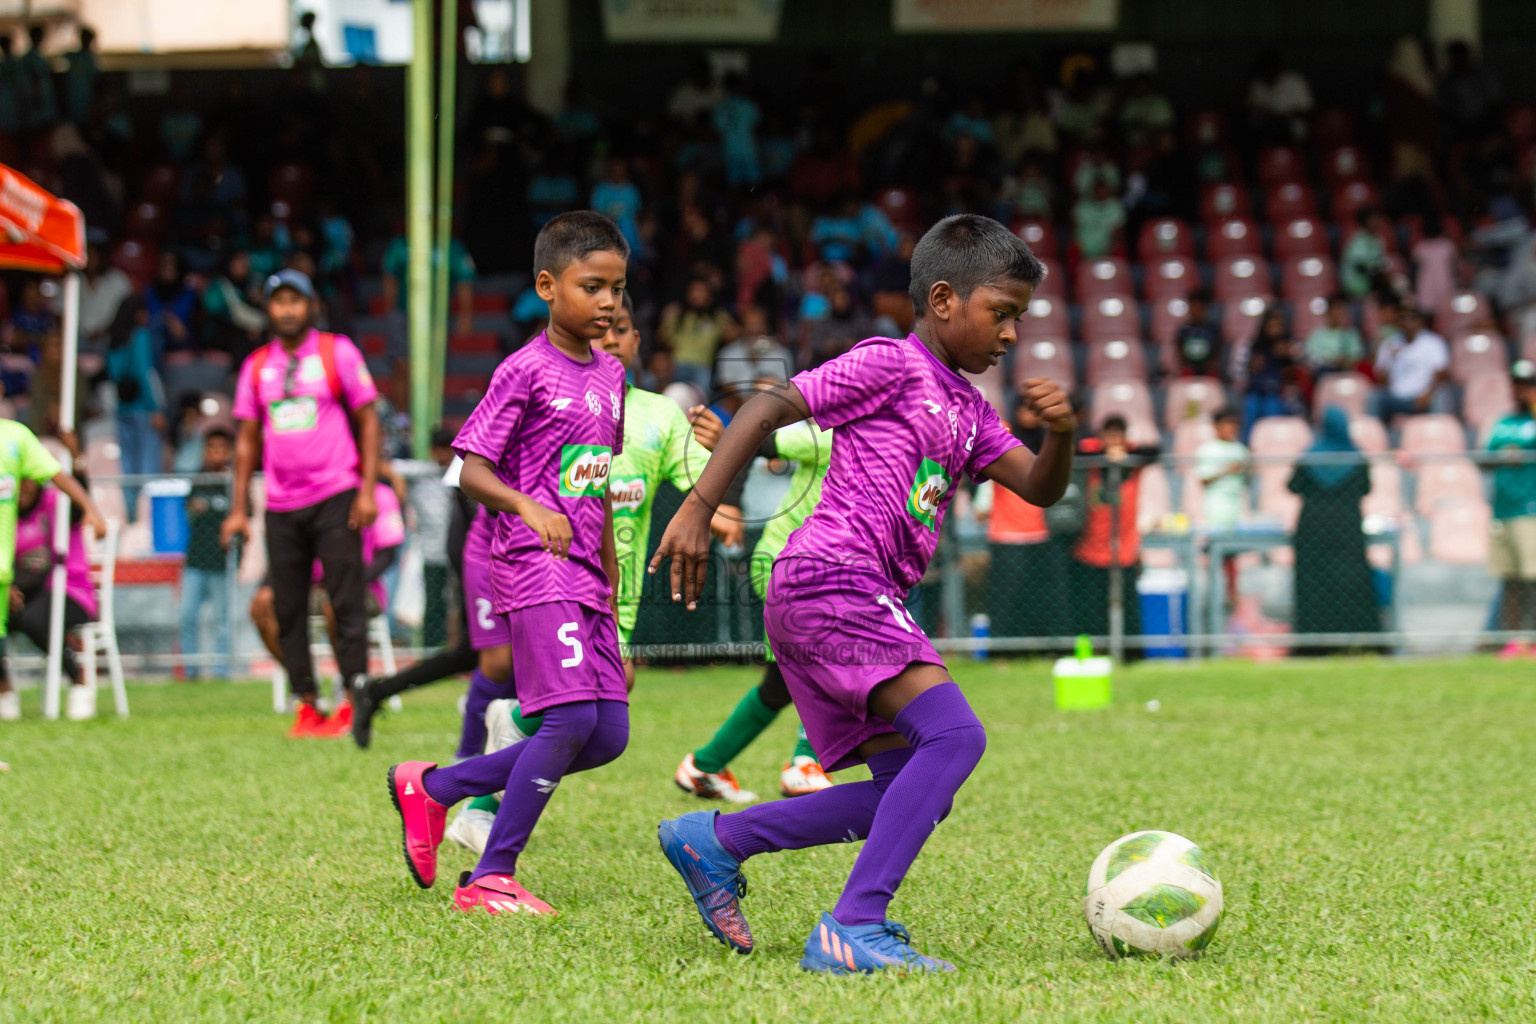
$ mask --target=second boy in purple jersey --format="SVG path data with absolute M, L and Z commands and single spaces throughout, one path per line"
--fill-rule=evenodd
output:
M 673 597 L 695 608 L 708 555 L 710 509 L 771 431 L 809 417 L 835 434 L 821 501 L 775 561 L 765 604 L 766 630 L 810 740 L 830 771 L 865 762 L 874 778 L 730 814 L 697 812 L 660 824 L 662 850 L 682 876 L 706 925 L 723 942 L 746 953 L 753 941 L 738 900 L 746 889 L 741 863 L 755 854 L 865 839 L 838 904 L 811 930 L 801 967 L 842 974 L 889 969 L 944 972 L 954 965 L 916 952 L 904 927 L 887 919 L 887 907 L 910 866 L 984 752 L 985 732 L 931 644 L 902 604 L 933 554 L 953 488 L 963 475 L 994 480 L 1039 507 L 1058 501 L 1070 478 L 1074 420 L 1066 395 L 1051 380 L 1029 380 L 1023 398 L 1051 428 L 1037 458 L 1011 436 L 980 392 L 960 374 L 996 366 L 1016 339 L 1016 326 L 1045 270 L 1024 243 L 994 220 L 963 214 L 939 222 L 918 242 L 911 261 L 911 292 L 919 321 L 905 339 L 872 338 L 779 389 L 753 397 L 733 418 L 694 489 L 666 529 L 650 570 L 670 557 Z
M 618 579 L 607 477 L 612 458 L 622 449 L 625 369 L 616 358 L 591 346 L 607 332 L 622 301 L 628 248 L 617 228 L 598 213 L 581 211 L 559 215 L 541 229 L 535 245 L 536 290 L 550 307 L 549 327 L 498 367 L 483 398 L 453 445 L 465 461 L 460 480 L 464 492 L 498 514 L 491 542 L 490 579 L 494 614 L 507 616 L 519 698 L 526 714 L 544 714 L 543 727 L 528 741 L 442 769 L 429 762 L 404 762 L 389 770 L 390 795 L 401 815 L 407 866 L 420 887 L 432 886 L 447 808 L 461 799 L 506 791 L 479 865 L 461 876 L 453 903 L 463 911 L 550 913 L 553 908 L 530 894 L 515 878 L 518 856 L 562 777 L 606 764 L 623 752 L 628 740 L 627 692 L 614 617 L 613 584 Z

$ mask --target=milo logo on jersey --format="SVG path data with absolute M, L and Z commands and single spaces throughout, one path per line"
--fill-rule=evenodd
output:
M 611 461 L 611 448 L 607 446 L 589 445 L 563 445 L 561 452 L 561 471 L 559 495 L 570 497 L 601 497 L 606 487 Z
M 941 501 L 951 484 L 951 480 L 941 465 L 925 457 L 919 465 L 909 490 L 907 510 L 911 515 L 931 531 L 936 530 Z
M 609 486 L 609 494 L 614 515 L 637 515 L 644 505 L 646 497 L 646 480 L 639 476 L 626 478 L 616 477 L 611 480 Z

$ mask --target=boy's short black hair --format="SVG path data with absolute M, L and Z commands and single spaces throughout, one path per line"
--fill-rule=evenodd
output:
M 1033 254 L 1025 242 L 997 221 L 981 215 L 961 214 L 943 219 L 928 230 L 916 244 L 910 264 L 911 280 L 909 293 L 919 320 L 926 314 L 930 290 L 938 281 L 947 281 L 961 299 L 967 298 L 978 287 L 1016 280 L 1036 287 L 1045 278 L 1046 268 Z
M 569 265 L 597 252 L 614 252 L 627 260 L 630 253 L 629 245 L 615 224 L 602 214 L 588 210 L 579 210 L 560 214 L 545 224 L 538 233 L 534 248 L 534 274 L 545 270 L 558 277 Z
M 1122 433 L 1127 432 L 1128 428 L 1127 420 L 1123 416 L 1116 414 L 1112 414 L 1104 419 L 1100 427 L 1100 431 L 1101 435 L 1105 432 L 1112 430 L 1117 430 Z
M 446 427 L 440 426 L 433 430 L 430 439 L 430 446 L 436 448 L 444 448 L 451 447 L 457 435 L 456 431 Z
M 221 438 L 230 445 L 234 445 L 235 441 L 235 436 L 233 431 L 229 428 L 221 425 L 207 427 L 203 432 L 203 440 L 205 444 L 210 440 L 214 438 Z
M 1241 418 L 1239 410 L 1235 406 L 1229 405 L 1224 405 L 1217 410 L 1213 416 L 1213 423 L 1217 423 L 1225 421 L 1237 421 Z

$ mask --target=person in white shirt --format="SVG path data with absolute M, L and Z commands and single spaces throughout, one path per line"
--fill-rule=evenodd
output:
M 1285 67 L 1277 50 L 1266 50 L 1259 59 L 1249 86 L 1247 102 L 1254 127 L 1258 134 L 1270 143 L 1285 143 L 1303 140 L 1306 134 L 1307 118 L 1315 105 L 1307 80 L 1299 72 Z
M 1429 412 L 1450 412 L 1450 398 L 1443 386 L 1449 375 L 1450 349 L 1444 338 L 1428 328 L 1425 313 L 1407 305 L 1398 318 L 1402 333 L 1388 337 L 1381 343 L 1376 359 L 1377 377 L 1386 381 L 1385 387 L 1374 395 L 1375 414 L 1385 421 L 1397 416 Z
M 93 241 L 87 246 L 87 261 L 83 277 L 80 299 L 80 335 L 83 347 L 96 350 L 105 350 L 110 329 L 124 300 L 133 293 L 133 286 L 128 276 L 120 269 L 111 265 L 103 245 Z
M 1212 417 L 1216 436 L 1203 442 L 1196 450 L 1196 472 L 1203 486 L 1202 509 L 1204 524 L 1212 533 L 1225 533 L 1233 530 L 1245 510 L 1249 482 L 1250 450 L 1239 440 L 1241 428 L 1241 412 L 1232 406 L 1225 406 Z M 1226 556 L 1223 561 L 1228 601 L 1235 602 L 1238 582 L 1236 556 Z

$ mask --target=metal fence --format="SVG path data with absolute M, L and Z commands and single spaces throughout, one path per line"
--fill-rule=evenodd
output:
M 1489 568 L 1490 542 L 1502 524 L 1491 518 L 1492 468 L 1518 466 L 1536 477 L 1536 451 L 1512 457 L 1483 453 L 1366 455 L 1363 464 L 1367 490 L 1291 492 L 1298 467 L 1341 477 L 1359 457 L 1255 455 L 1246 473 L 1242 514 L 1226 529 L 1205 523 L 1196 457 L 1165 456 L 1151 461 L 1079 459 L 1074 477 L 1084 521 L 1076 531 L 1056 525 L 1025 535 L 998 530 L 971 484 L 955 496 L 931 569 L 909 597 L 909 610 L 941 651 L 989 654 L 1065 652 L 1084 634 L 1116 656 L 1178 657 L 1281 656 L 1289 652 L 1357 649 L 1396 653 L 1465 652 L 1536 638 L 1536 585 L 1503 580 Z M 116 573 L 119 640 L 129 672 L 258 675 L 273 667 L 247 611 L 265 564 L 258 514 L 251 551 L 225 551 L 202 516 L 222 517 L 231 484 L 224 475 L 96 478 L 90 484 L 109 514 L 122 515 L 130 499 L 141 513 L 125 530 Z M 633 654 L 657 662 L 761 657 L 763 608 L 749 580 L 749 554 L 788 483 L 786 470 L 759 462 L 746 492 L 747 544 L 734 552 L 714 547 L 708 593 L 698 612 L 688 613 L 670 601 L 664 573 L 644 580 Z M 392 620 L 393 652 L 402 659 L 422 654 L 421 630 Z M 682 496 L 668 485 L 657 493 L 651 552 Z M 420 560 L 404 559 L 384 579 L 392 603 L 401 572 L 420 572 Z M 1107 526 L 1108 559 L 1090 557 L 1089 530 Z M 183 615 L 193 599 L 199 609 L 198 630 L 183 640 Z M 13 648 L 18 669 L 40 664 L 20 640 Z M 231 639 L 227 656 L 213 648 L 220 618 Z M 446 584 L 449 615 L 457 617 L 457 580 Z M 400 474 L 409 480 L 435 474 L 414 463 Z

